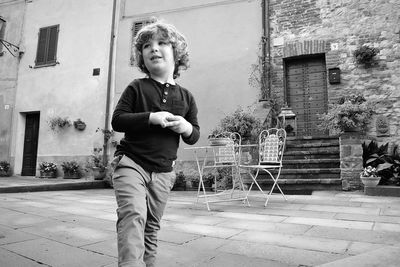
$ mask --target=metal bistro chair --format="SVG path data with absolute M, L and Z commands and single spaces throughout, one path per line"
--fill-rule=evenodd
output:
M 237 133 L 225 132 L 220 135 L 225 142 L 218 142 L 208 148 L 205 154 L 210 153 L 204 159 L 202 166 L 198 165 L 201 176 L 198 190 L 197 199 L 204 197 L 205 202 L 209 211 L 210 209 L 208 203 L 221 202 L 237 200 L 243 200 L 249 205 L 247 198 L 247 193 L 244 188 L 244 184 L 240 175 L 239 166 L 239 159 L 241 140 L 241 136 Z M 214 193 L 207 194 L 205 189 L 203 175 L 204 177 L 204 169 L 209 169 L 228 168 L 231 167 L 232 179 L 232 188 L 219 190 L 218 187 L 218 183 L 216 175 L 214 177 Z M 234 197 L 235 189 L 239 188 L 239 195 L 235 195 Z M 201 189 L 203 190 L 203 194 L 200 193 Z M 235 172 L 237 178 L 235 180 Z
M 263 195 L 267 197 L 264 205 L 266 207 L 270 196 L 275 188 L 276 187 L 280 192 L 284 199 L 287 200 L 287 199 L 280 187 L 278 182 L 282 168 L 282 160 L 285 147 L 286 137 L 286 131 L 283 129 L 271 128 L 273 129 L 263 130 L 259 135 L 257 148 L 258 150 L 258 161 L 254 164 L 240 164 L 240 168 L 244 168 L 248 170 L 248 172 L 253 180 L 248 190 L 247 195 L 248 196 L 252 189 L 253 185 L 256 185 Z M 257 181 L 260 171 L 266 172 L 273 181 L 272 187 L 266 196 L 264 192 Z

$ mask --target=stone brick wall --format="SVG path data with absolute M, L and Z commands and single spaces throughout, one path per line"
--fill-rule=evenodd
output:
M 278 97 L 283 101 L 284 91 L 283 63 L 285 58 L 296 56 L 312 55 L 318 53 L 325 53 L 327 69 L 337 67 L 341 69 L 341 84 L 328 84 L 328 102 L 333 102 L 341 96 L 358 92 L 362 92 L 366 98 L 376 100 L 376 114 L 369 127 L 367 135 L 376 136 L 375 120 L 378 115 L 386 117 L 389 123 L 389 130 L 387 136 L 382 139 L 383 142 L 394 142 L 400 144 L 400 6 L 400 2 L 391 0 L 339 0 L 335 1 L 325 0 L 272 0 L 270 9 L 272 90 L 274 95 Z M 355 63 L 353 55 L 353 51 L 363 43 L 380 49 L 376 65 L 366 68 Z
M 340 149 L 340 162 L 342 185 L 342 190 L 354 190 L 361 189 L 362 187 L 359 174 L 363 167 L 362 164 L 362 156 L 363 152 L 361 143 L 367 138 L 355 132 L 353 133 L 346 133 L 339 137 Z

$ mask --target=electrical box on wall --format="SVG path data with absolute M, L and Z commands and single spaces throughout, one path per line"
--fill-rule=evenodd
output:
M 329 83 L 332 84 L 336 84 L 340 83 L 340 69 L 338 68 L 332 68 L 328 70 L 328 75 Z

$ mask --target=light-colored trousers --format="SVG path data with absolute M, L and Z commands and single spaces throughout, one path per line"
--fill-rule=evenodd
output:
M 150 173 L 146 171 L 132 160 L 125 156 L 120 156 L 115 158 L 112 164 L 114 171 L 112 180 L 118 206 L 117 211 L 118 218 L 117 223 L 118 255 L 118 267 L 128 266 L 131 267 L 141 266 L 151 267 L 155 266 L 155 261 L 157 249 L 157 233 L 160 228 L 160 223 L 167 201 L 170 191 L 175 181 L 175 172 L 159 173 Z

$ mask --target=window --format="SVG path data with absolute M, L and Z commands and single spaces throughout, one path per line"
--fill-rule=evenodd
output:
M 6 21 L 0 16 L 0 40 L 4 40 L 5 30 L 6 25 Z M 4 45 L 2 41 L 0 44 L 0 55 L 3 54 L 3 45 Z
M 58 39 L 59 25 L 54 25 L 56 26 L 52 26 L 41 28 L 39 32 L 38 43 L 36 58 L 35 62 L 35 66 L 41 66 L 56 65 L 56 59 L 57 45 Z
M 134 64 L 135 59 L 134 58 L 134 40 L 136 35 L 142 27 L 146 25 L 151 23 L 151 21 L 149 20 L 144 20 L 140 21 L 137 21 L 133 23 L 132 30 L 131 49 L 131 52 L 130 63 L 132 67 Z

